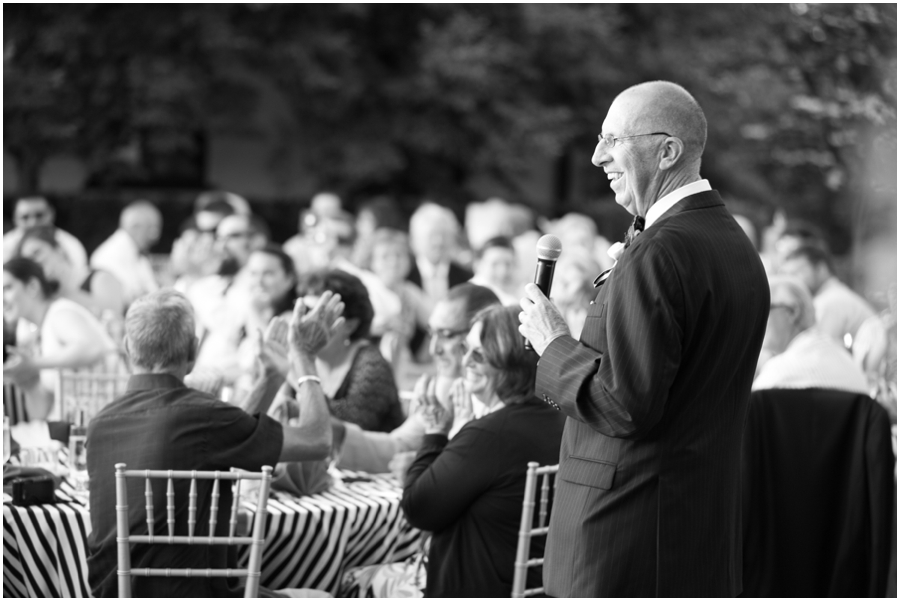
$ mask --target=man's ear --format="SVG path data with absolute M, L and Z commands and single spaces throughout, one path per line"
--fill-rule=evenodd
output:
M 126 355 L 130 358 L 131 355 L 130 350 L 130 346 L 129 339 L 126 334 L 123 338 L 123 344 Z
M 685 152 L 684 142 L 680 138 L 674 137 L 667 137 L 662 148 L 659 164 L 660 170 L 668 170 L 680 163 L 684 156 Z
M 191 342 L 191 348 L 188 353 L 187 368 L 187 373 L 191 373 L 194 369 L 194 365 L 197 361 L 197 354 L 200 349 L 200 339 L 195 336 Z

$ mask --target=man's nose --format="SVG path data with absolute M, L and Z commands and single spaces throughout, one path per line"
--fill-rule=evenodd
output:
M 430 339 L 429 344 L 429 351 L 431 355 L 436 357 L 444 355 L 443 348 L 438 344 L 437 337 L 433 335 Z
M 592 164 L 598 167 L 602 167 L 604 165 L 609 162 L 610 158 L 608 154 L 606 144 L 600 141 L 595 148 L 595 150 L 591 160 Z

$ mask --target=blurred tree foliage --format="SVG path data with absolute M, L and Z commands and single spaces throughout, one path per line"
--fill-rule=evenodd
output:
M 34 188 L 41 163 L 56 153 L 75 153 L 97 171 L 108 165 L 134 163 L 136 134 L 149 128 L 172 132 L 171 146 L 179 146 L 178 132 L 236 133 L 273 139 L 272 171 L 294 168 L 279 150 L 303 139 L 303 168 L 318 178 L 317 184 L 352 196 L 380 192 L 412 197 L 428 195 L 456 204 L 474 200 L 473 176 L 485 173 L 517 200 L 524 173 L 542 156 L 559 164 L 558 203 L 592 200 L 609 192 L 601 178 L 585 190 L 566 188 L 569 157 L 586 164 L 610 100 L 627 85 L 650 79 L 669 79 L 686 85 L 704 106 L 711 127 L 704 171 L 722 191 L 756 205 L 778 206 L 851 235 L 847 224 L 896 217 L 896 4 L 691 5 L 529 4 L 480 5 L 208 5 L 84 5 L 8 4 L 4 6 L 4 120 L 6 149 L 18 159 L 22 188 Z M 261 103 L 278 110 L 258 111 Z

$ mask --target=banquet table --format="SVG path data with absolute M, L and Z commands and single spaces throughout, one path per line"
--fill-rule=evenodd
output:
M 293 588 L 313 588 L 337 594 L 343 570 L 359 566 L 401 561 L 411 556 L 418 548 L 420 532 L 409 525 L 399 506 L 402 491 L 390 476 L 342 470 L 330 490 L 316 495 L 297 497 L 281 492 L 273 492 L 268 501 L 261 583 L 270 589 Z M 69 484 L 65 480 L 56 493 L 57 503 L 25 507 L 3 502 L 4 597 L 89 597 L 87 566 L 87 540 L 91 527 L 88 507 L 73 498 Z M 255 507 L 250 501 L 241 499 L 243 506 L 252 520 Z M 241 562 L 246 563 L 248 550 L 241 552 Z

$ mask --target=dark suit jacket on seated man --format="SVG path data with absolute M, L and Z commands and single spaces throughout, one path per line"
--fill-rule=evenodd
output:
M 592 162 L 606 171 L 618 204 L 645 220 L 645 230 L 629 243 L 590 307 L 580 341 L 571 337 L 562 317 L 535 285 L 528 285 L 522 307 L 520 331 L 540 355 L 536 393 L 567 416 L 560 457 L 555 506 L 551 518 L 544 577 L 547 593 L 562 597 L 733 596 L 741 591 L 740 449 L 751 384 L 766 324 L 770 296 L 763 267 L 752 245 L 698 170 L 707 134 L 703 110 L 683 88 L 665 81 L 637 85 L 621 93 L 610 107 Z
M 315 375 L 315 354 L 342 321 L 340 297 L 326 292 L 309 313 L 298 303 L 291 322 L 289 342 L 293 375 L 299 378 L 297 397 L 303 407 L 297 427 L 283 427 L 265 413 L 272 396 L 263 394 L 267 378 L 262 379 L 246 410 L 220 401 L 206 393 L 186 387 L 182 379 L 191 371 L 197 348 L 193 312 L 187 299 L 179 293 L 165 290 L 142 297 L 132 304 L 126 317 L 126 346 L 134 370 L 126 394 L 102 410 L 92 421 L 88 430 L 87 461 L 91 484 L 90 499 L 92 530 L 89 540 L 89 579 L 94 597 L 117 597 L 117 569 L 114 464 L 122 462 L 130 469 L 227 470 L 232 467 L 254 471 L 277 462 L 325 459 L 331 448 L 331 432 L 326 401 L 317 380 L 302 377 Z M 195 545 L 133 545 L 132 567 L 213 568 L 237 567 L 234 547 Z M 197 578 L 133 578 L 135 596 L 168 597 L 194 597 L 242 596 L 236 580 Z M 144 487 L 132 484 L 128 491 L 130 531 L 146 533 Z M 208 533 L 212 480 L 198 480 L 198 534 Z M 187 534 L 188 480 L 176 484 L 176 534 Z M 166 532 L 166 486 L 158 481 L 154 487 L 154 506 L 157 534 Z M 227 536 L 228 516 L 232 503 L 231 486 L 221 486 L 216 533 Z

